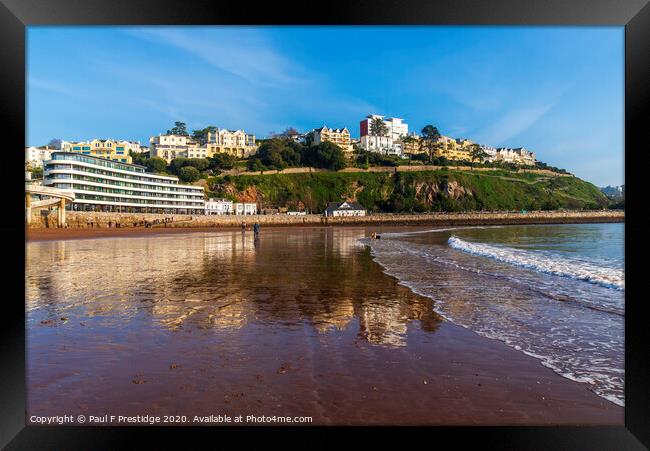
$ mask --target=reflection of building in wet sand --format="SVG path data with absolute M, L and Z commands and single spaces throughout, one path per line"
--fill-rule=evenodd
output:
M 325 240 L 325 245 L 326 249 L 337 253 L 342 256 L 348 256 L 353 253 L 357 252 L 364 247 L 364 244 L 358 241 L 366 235 L 364 229 L 336 229 L 332 227 L 326 229 Z
M 169 329 L 241 329 L 253 321 L 268 324 L 298 324 L 307 321 L 317 332 L 326 333 L 346 329 L 357 316 L 362 336 L 372 343 L 403 346 L 408 323 L 419 319 L 423 330 L 434 330 L 438 323 L 429 300 L 415 296 L 405 287 L 386 286 L 387 280 L 380 267 L 373 262 L 359 239 L 366 233 L 361 229 L 324 229 L 273 230 L 263 234 L 258 244 L 251 233 L 226 232 L 150 237 L 35 243 L 27 244 L 26 301 L 29 310 L 43 306 L 45 312 L 61 316 L 64 310 L 77 307 L 87 317 L 100 317 L 107 325 L 139 320 Z
M 354 299 L 344 297 L 336 300 L 335 304 L 328 309 L 324 309 L 317 311 L 311 316 L 311 320 L 314 327 L 318 332 L 328 332 L 333 329 L 342 330 L 346 328 L 354 316 L 355 311 L 354 306 Z
M 403 306 L 399 303 L 380 303 L 370 302 L 362 305 L 359 312 L 360 330 L 360 335 L 367 339 L 370 343 L 385 344 L 396 346 L 405 346 L 405 335 L 407 330 L 408 316 L 403 314 Z

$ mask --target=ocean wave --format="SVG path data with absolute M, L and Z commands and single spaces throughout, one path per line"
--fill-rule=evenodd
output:
M 396 237 L 407 236 L 417 234 L 431 233 L 438 232 L 442 232 L 458 230 L 473 229 L 496 228 L 500 228 L 503 226 L 459 226 L 457 227 L 447 227 L 432 229 L 421 230 L 402 232 L 385 232 L 381 234 L 384 237 Z
M 468 242 L 452 235 L 448 241 L 449 247 L 471 254 L 487 257 L 505 263 L 549 274 L 576 279 L 613 289 L 624 290 L 624 271 L 618 268 L 605 267 L 590 262 L 564 257 L 551 257 L 538 253 L 498 246 Z

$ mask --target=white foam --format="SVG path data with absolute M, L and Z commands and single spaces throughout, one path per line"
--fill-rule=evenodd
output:
M 565 257 L 559 257 L 553 258 L 539 253 L 504 247 L 491 245 L 467 242 L 455 236 L 451 236 L 448 241 L 450 247 L 467 253 L 487 257 L 502 262 L 549 274 L 577 279 L 607 287 L 620 290 L 624 290 L 624 273 L 622 269 L 601 266 L 582 260 L 572 259 Z
M 494 228 L 499 228 L 503 226 L 468 226 L 462 227 L 452 227 L 432 229 L 412 231 L 408 232 L 385 232 L 380 235 L 387 237 L 393 237 L 406 236 L 416 234 L 430 233 L 439 232 L 451 231 L 456 230 L 475 229 Z

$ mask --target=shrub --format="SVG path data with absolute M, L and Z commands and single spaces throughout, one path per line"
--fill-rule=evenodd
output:
M 192 166 L 184 166 L 179 169 L 178 174 L 180 180 L 184 182 L 193 182 L 198 181 L 201 175 L 198 169 Z

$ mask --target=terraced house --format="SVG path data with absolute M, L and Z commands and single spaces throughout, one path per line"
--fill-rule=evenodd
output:
M 150 147 L 149 156 L 163 158 L 168 164 L 172 160 L 179 157 L 192 158 L 205 158 L 206 155 L 200 156 L 202 153 L 198 144 L 192 140 L 189 136 L 169 134 L 160 135 L 150 138 Z
M 244 130 L 237 130 L 217 129 L 214 131 L 208 131 L 206 134 L 206 146 L 207 156 L 210 157 L 217 153 L 225 153 L 240 158 L 245 158 L 256 153 L 257 148 L 255 135 L 246 133 Z
M 308 145 L 317 145 L 323 142 L 331 142 L 339 146 L 345 152 L 352 152 L 353 150 L 351 143 L 350 133 L 347 128 L 337 129 L 332 129 L 325 126 L 313 130 L 307 134 L 306 141 Z
M 177 177 L 154 174 L 145 172 L 145 167 L 138 165 L 121 163 L 113 160 L 69 152 L 59 151 L 52 153 L 51 159 L 44 163 L 44 185 L 75 192 L 75 199 L 70 208 L 80 211 L 98 211 L 177 214 L 204 214 L 204 188 L 200 186 L 180 185 Z
M 141 147 L 139 142 L 122 141 L 109 139 L 94 139 L 89 141 L 74 142 L 66 141 L 61 141 L 61 150 L 64 151 L 99 157 L 123 163 L 132 163 L 132 159 L 130 156 L 130 151 L 139 152 Z

